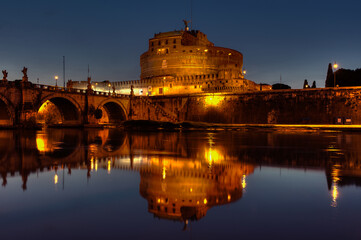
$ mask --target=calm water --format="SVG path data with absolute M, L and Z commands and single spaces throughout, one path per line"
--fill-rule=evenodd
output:
M 361 134 L 356 133 L 276 132 L 246 131 L 163 133 L 162 132 L 128 133 L 116 130 L 56 130 L 37 131 L 39 132 L 0 131 L 0 169 L 2 185 L 0 189 L 0 239 L 205 239 L 361 239 Z

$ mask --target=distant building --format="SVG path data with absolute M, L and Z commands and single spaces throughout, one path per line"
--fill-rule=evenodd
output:
M 153 38 L 149 39 L 149 45 L 148 50 L 140 56 L 141 75 L 140 80 L 112 82 L 106 81 L 92 83 L 93 90 L 100 91 L 112 91 L 113 87 L 116 93 L 125 94 L 130 94 L 132 86 L 135 95 L 150 95 L 148 96 L 161 95 L 186 94 L 208 92 L 240 92 L 266 90 L 270 90 L 270 86 L 264 85 L 262 88 L 257 84 L 249 80 L 245 79 L 243 68 L 243 55 L 239 52 L 232 49 L 214 46 L 214 44 L 208 40 L 205 34 L 197 30 L 190 30 L 190 32 L 187 27 L 183 30 L 155 34 Z M 86 89 L 86 82 L 73 82 L 73 87 Z

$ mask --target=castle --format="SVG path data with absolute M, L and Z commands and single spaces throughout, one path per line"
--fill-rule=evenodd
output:
M 214 44 L 208 40 L 205 34 L 197 30 L 189 30 L 186 22 L 185 29 L 181 30 L 155 34 L 153 38 L 149 39 L 148 50 L 140 56 L 140 61 L 141 71 L 140 80 L 111 82 L 107 81 L 90 83 L 90 79 L 86 82 L 68 82 L 68 87 L 83 89 L 91 87 L 95 91 L 113 92 L 120 94 L 131 94 L 143 96 L 170 95 L 199 93 L 214 92 L 239 92 L 256 91 L 270 89 L 270 86 L 266 85 L 261 86 L 245 78 L 245 72 L 243 69 L 243 55 L 239 52 L 235 50 L 227 48 L 214 46 Z

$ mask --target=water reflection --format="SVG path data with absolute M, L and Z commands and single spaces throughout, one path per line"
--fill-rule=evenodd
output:
M 21 186 L 23 190 L 27 189 L 27 179 L 30 174 L 48 171 L 54 171 L 54 184 L 59 184 L 59 177 L 64 181 L 64 169 L 70 174 L 72 169 L 84 169 L 88 178 L 99 169 L 104 169 L 110 175 L 114 171 L 131 170 L 140 174 L 139 193 L 148 202 L 148 211 L 158 218 L 181 221 L 187 224 L 189 220 L 198 220 L 204 217 L 210 208 L 235 202 L 241 199 L 247 186 L 247 177 L 253 173 L 255 168 L 266 166 L 289 168 L 315 169 L 325 172 L 332 207 L 337 207 L 340 188 L 348 185 L 361 186 L 360 135 L 356 134 L 328 133 L 322 134 L 300 134 L 232 132 L 208 133 L 191 132 L 187 133 L 130 133 L 112 129 L 98 130 L 65 130 L 54 129 L 38 132 L 0 131 L 0 169 L 3 187 L 7 185 L 8 177 L 20 175 L 22 180 Z M 63 176 L 58 176 L 61 169 Z

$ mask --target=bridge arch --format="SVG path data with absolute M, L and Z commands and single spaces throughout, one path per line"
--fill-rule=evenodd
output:
M 0 125 L 12 125 L 14 124 L 15 112 L 13 107 L 11 103 L 9 102 L 7 98 L 0 94 Z
M 123 104 L 120 102 L 113 99 L 108 99 L 103 101 L 98 105 L 97 109 L 103 110 L 102 111 L 103 115 L 101 119 L 100 120 L 101 123 L 119 123 L 123 121 L 127 120 L 127 112 Z M 104 113 L 106 114 L 104 117 Z
M 41 100 L 39 106 L 37 107 L 38 117 L 40 113 L 48 116 L 52 114 L 55 119 L 55 122 L 51 122 L 52 124 L 75 125 L 82 123 L 81 112 L 82 114 L 82 109 L 79 103 L 71 97 L 67 95 L 61 94 L 52 94 L 45 97 Z M 46 108 L 50 108 L 50 110 L 46 111 Z

